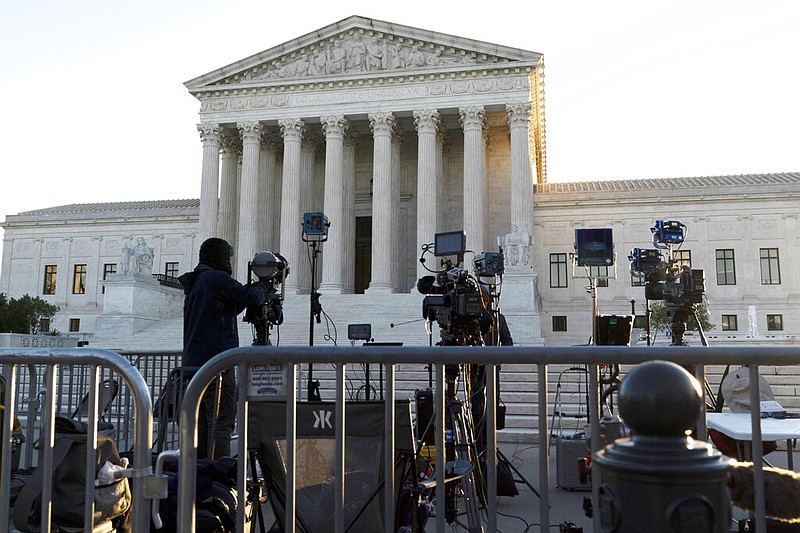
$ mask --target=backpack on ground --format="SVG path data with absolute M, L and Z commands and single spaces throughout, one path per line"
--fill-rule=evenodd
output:
M 87 424 L 70 418 L 56 417 L 53 457 L 52 521 L 57 531 L 83 527 L 83 521 L 86 476 Z M 130 510 L 132 501 L 128 480 L 124 478 L 111 480 L 110 472 L 123 466 L 113 435 L 113 430 L 98 430 L 95 472 L 95 508 L 94 525 L 110 520 L 117 533 L 130 531 Z M 13 505 L 14 528 L 24 532 L 36 532 L 40 531 L 42 484 L 44 473 L 40 465 L 34 469 L 21 488 Z M 101 478 L 110 482 L 100 484 L 96 480 L 102 471 Z
M 196 508 L 195 526 L 196 531 L 206 533 L 227 533 L 235 531 L 237 509 L 240 504 L 236 488 L 237 468 L 237 458 L 223 457 L 215 460 L 198 459 L 197 463 L 195 508 Z M 152 533 L 171 533 L 177 531 L 177 491 L 179 476 L 177 459 L 170 459 L 164 462 L 164 473 L 169 477 L 168 496 L 159 502 L 159 515 L 163 525 L 157 530 L 154 525 L 150 528 Z

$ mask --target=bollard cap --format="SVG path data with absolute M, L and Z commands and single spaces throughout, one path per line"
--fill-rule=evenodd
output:
M 681 366 L 667 361 L 650 361 L 641 364 L 632 370 L 622 381 L 619 388 L 618 400 L 620 415 L 634 434 L 651 437 L 670 437 L 685 438 L 687 431 L 694 429 L 704 409 L 701 386 L 697 379 Z

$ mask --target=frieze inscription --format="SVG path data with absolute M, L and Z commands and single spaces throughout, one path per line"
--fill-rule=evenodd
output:
M 507 78 L 496 78 L 484 80 L 473 80 L 438 82 L 427 83 L 423 86 L 406 87 L 349 89 L 300 94 L 230 97 L 222 99 L 216 98 L 202 101 L 200 113 L 208 113 L 232 111 L 243 111 L 253 109 L 270 109 L 287 108 L 305 105 L 330 105 L 328 104 L 398 100 L 442 96 L 490 93 L 497 93 L 529 90 L 528 77 L 515 76 Z

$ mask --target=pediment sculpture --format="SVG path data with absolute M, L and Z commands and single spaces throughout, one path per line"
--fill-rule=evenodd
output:
M 303 48 L 299 53 L 279 58 L 257 68 L 246 71 L 236 82 L 261 81 L 272 79 L 288 79 L 325 76 L 339 74 L 351 74 L 445 66 L 450 65 L 471 65 L 479 63 L 475 53 L 451 47 L 438 45 L 434 46 L 413 39 L 403 40 L 392 40 L 370 36 L 355 35 L 341 40 L 329 40 L 327 44 L 321 43 Z

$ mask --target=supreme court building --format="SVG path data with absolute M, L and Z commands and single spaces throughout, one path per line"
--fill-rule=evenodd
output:
M 433 241 L 435 232 L 466 230 L 468 251 L 497 250 L 498 241 L 515 227 L 530 234 L 533 227 L 533 184 L 545 181 L 543 58 L 540 54 L 354 16 L 186 82 L 186 87 L 200 102 L 200 132 L 203 144 L 203 170 L 199 217 L 199 239 L 218 235 L 236 246 L 238 279 L 246 274 L 246 260 L 259 250 L 279 250 L 292 266 L 306 264 L 306 248 L 299 230 L 305 212 L 324 212 L 331 224 L 322 260 L 320 292 L 336 294 L 359 292 L 392 293 L 412 291 L 417 278 L 425 273 L 419 261 L 422 245 Z M 309 293 L 309 268 L 298 269 L 287 281 L 288 293 Z
M 38 296 L 62 308 L 51 325 L 62 332 L 97 339 L 102 347 L 181 349 L 182 290 L 154 282 L 148 272 L 170 279 L 196 266 L 200 244 L 211 235 L 225 238 L 236 248 L 234 277 L 247 280 L 247 262 L 262 249 L 281 253 L 289 262 L 282 344 L 306 344 L 312 248 L 302 230 L 303 214 L 323 211 L 330 223 L 313 282 L 341 333 L 347 323 L 371 322 L 376 341 L 427 344 L 416 280 L 438 266 L 432 257 L 420 264 L 421 245 L 433 242 L 435 233 L 464 230 L 470 252 L 504 250 L 506 267 L 500 303 L 517 344 L 584 345 L 591 334 L 592 304 L 586 275 L 574 267 L 574 236 L 578 228 L 612 228 L 617 259 L 614 266 L 597 275 L 605 282 L 596 288 L 600 314 L 643 314 L 644 280 L 629 273 L 627 255 L 633 247 L 650 248 L 654 220 L 680 220 L 689 230 L 679 254 L 680 263 L 704 271 L 714 342 L 799 342 L 800 311 L 800 173 L 547 183 L 542 54 L 359 17 L 351 17 L 189 81 L 184 85 L 199 101 L 199 155 L 203 161 L 200 198 L 57 206 L 5 216 L 0 292 L 12 297 Z M 474 255 L 469 253 L 463 267 L 471 271 Z M 246 328 L 240 328 L 243 344 L 248 344 Z

